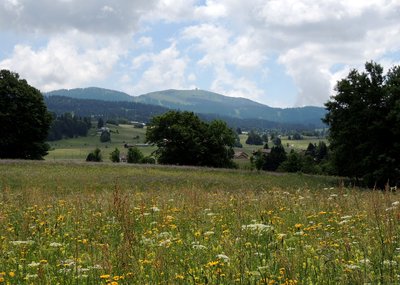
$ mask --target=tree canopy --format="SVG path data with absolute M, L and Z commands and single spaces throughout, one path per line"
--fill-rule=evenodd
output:
M 385 76 L 382 66 L 373 62 L 366 62 L 365 67 L 365 72 L 351 70 L 347 77 L 339 81 L 336 88 L 337 94 L 330 99 L 325 105 L 328 111 L 324 121 L 330 128 L 330 147 L 332 151 L 332 162 L 337 174 L 355 178 L 362 181 L 372 187 L 376 185 L 382 187 L 388 183 L 392 185 L 399 184 L 400 180 L 400 67 L 396 66 L 389 70 Z
M 49 146 L 45 142 L 52 119 L 51 115 L 47 110 L 45 103 L 44 105 L 43 97 L 39 90 L 29 85 L 26 80 L 20 79 L 18 74 L 5 70 L 0 70 L 0 126 L 1 130 L 0 141 L 0 158 L 42 159 L 47 153 Z
M 163 115 L 153 117 L 147 129 L 146 136 L 147 142 L 157 145 L 156 155 L 159 163 L 164 164 L 188 165 L 218 167 L 234 167 L 232 160 L 234 155 L 233 147 L 235 142 L 235 135 L 233 131 L 227 127 L 226 123 L 219 120 L 215 120 L 210 123 L 203 122 L 194 113 L 190 112 L 169 111 Z

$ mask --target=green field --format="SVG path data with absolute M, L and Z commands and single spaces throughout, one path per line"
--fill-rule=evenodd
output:
M 103 143 L 100 142 L 100 135 L 93 127 L 89 132 L 88 137 L 81 137 L 50 142 L 51 149 L 45 159 L 48 160 L 58 160 L 63 159 L 72 160 L 85 160 L 89 152 L 93 151 L 96 147 L 100 148 L 103 155 L 103 161 L 109 161 L 110 154 L 116 147 L 120 150 L 122 154 L 126 154 L 127 150 L 123 148 L 125 143 L 133 145 L 134 144 L 143 144 L 145 140 L 145 129 L 135 128 L 131 125 L 107 125 L 112 132 L 111 135 L 111 142 Z M 139 147 L 140 149 L 146 156 L 151 154 L 156 149 L 153 147 Z
M 70 139 L 66 139 L 54 142 L 50 142 L 51 149 L 45 159 L 48 160 L 77 160 L 81 161 L 85 160 L 89 152 L 93 151 L 96 147 L 100 148 L 103 156 L 103 161 L 110 161 L 110 153 L 117 147 L 122 153 L 126 155 L 128 149 L 124 149 L 124 144 L 127 143 L 132 145 L 137 144 L 144 144 L 145 138 L 146 128 L 141 129 L 135 128 L 131 125 L 124 125 L 122 124 L 118 126 L 112 125 L 107 125 L 112 132 L 111 137 L 111 142 L 105 143 L 100 143 L 100 135 L 94 128 L 90 130 L 88 137 L 81 137 Z M 282 142 L 288 153 L 292 149 L 298 151 L 307 149 L 309 142 L 318 144 L 321 139 L 315 138 L 306 138 L 302 140 L 289 140 L 285 137 L 282 137 Z M 234 150 L 238 152 L 242 151 L 251 156 L 253 152 L 263 147 L 264 146 L 247 145 L 245 142 L 248 136 L 243 134 L 239 137 L 244 148 L 237 148 Z M 145 156 L 151 155 L 157 148 L 153 146 L 138 146 Z M 250 160 L 236 160 L 236 162 L 240 168 L 249 169 L 250 167 Z M 272 147 L 272 143 L 270 142 L 270 147 Z
M 349 187 L 338 178 L 290 174 L 275 174 L 237 170 L 222 170 L 188 167 L 169 167 L 121 164 L 50 161 L 0 161 L 0 284 L 246 284 L 400 284 L 400 207 L 399 196 L 395 193 L 362 190 Z

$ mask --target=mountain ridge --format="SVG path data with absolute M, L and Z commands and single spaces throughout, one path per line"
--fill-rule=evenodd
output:
M 137 96 L 131 96 L 123 92 L 107 89 L 95 87 L 79 88 L 67 90 L 65 89 L 53 91 L 43 94 L 47 96 L 57 95 L 81 99 L 92 99 L 110 101 L 127 101 L 159 106 L 171 109 L 190 111 L 202 114 L 217 114 L 221 116 L 243 119 L 259 119 L 283 123 L 299 123 L 307 125 L 315 125 L 315 127 L 320 127 L 324 126 L 321 120 L 327 112 L 324 108 L 311 106 L 290 108 L 278 108 L 259 103 L 246 98 L 235 97 L 231 97 L 216 93 L 199 89 L 189 90 L 179 90 L 171 89 L 152 92 Z

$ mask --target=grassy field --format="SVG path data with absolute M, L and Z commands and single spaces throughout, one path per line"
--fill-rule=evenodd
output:
M 129 165 L 101 163 L 58 162 L 0 161 L 0 284 L 245 284 L 400 284 L 400 278 L 400 202 L 397 194 L 349 188 L 344 181 L 333 178 L 291 174 L 275 174 L 230 170 Z
M 145 140 L 145 129 L 134 128 L 132 125 L 121 125 L 117 126 L 113 125 L 107 125 L 112 132 L 111 135 L 111 142 L 103 143 L 100 142 L 100 135 L 95 129 L 91 129 L 87 137 L 83 137 L 68 139 L 52 142 L 50 142 L 51 150 L 45 158 L 47 160 L 73 159 L 80 160 L 85 160 L 89 152 L 93 151 L 96 147 L 100 148 L 103 155 L 103 161 L 109 161 L 110 153 L 117 147 L 123 154 L 127 154 L 127 150 L 123 148 L 125 143 L 133 145 L 134 144 L 143 144 Z M 145 156 L 150 155 L 155 149 L 154 147 L 139 147 Z
M 146 129 L 139 129 L 135 128 L 131 125 L 121 125 L 117 126 L 111 125 L 107 125 L 112 132 L 111 137 L 111 142 L 105 143 L 100 143 L 100 136 L 95 129 L 92 129 L 87 137 L 82 137 L 70 139 L 66 139 L 54 142 L 50 142 L 51 150 L 45 158 L 47 160 L 85 160 L 89 152 L 93 151 L 97 147 L 101 149 L 104 161 L 110 161 L 110 154 L 116 147 L 120 150 L 122 154 L 126 154 L 127 150 L 123 148 L 125 143 L 132 144 L 144 144 Z M 297 141 L 289 140 L 285 137 L 282 138 L 282 143 L 286 148 L 289 153 L 291 149 L 300 150 L 305 150 L 310 142 L 318 144 L 321 139 L 315 138 L 307 138 Z M 234 151 L 242 151 L 251 156 L 253 152 L 264 146 L 247 145 L 245 142 L 247 138 L 247 135 L 240 135 L 240 138 L 243 148 L 238 148 Z M 149 156 L 157 148 L 152 146 L 140 146 L 139 148 L 145 156 Z M 246 169 L 250 168 L 250 162 L 247 160 L 236 160 L 236 161 L 240 168 Z M 272 143 L 270 143 L 270 147 L 272 147 Z

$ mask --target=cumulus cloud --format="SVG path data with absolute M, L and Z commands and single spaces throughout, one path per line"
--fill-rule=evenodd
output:
M 23 77 L 28 79 L 31 84 L 38 87 L 43 91 L 49 91 L 60 88 L 73 88 L 94 80 L 103 79 L 110 73 L 114 65 L 118 60 L 121 53 L 120 47 L 114 41 L 99 48 L 95 46 L 90 47 L 86 45 L 84 50 L 80 49 L 75 43 L 77 34 L 73 36 L 55 37 L 45 46 L 36 50 L 28 45 L 16 45 L 14 49 L 11 57 L 0 62 L 0 67 L 17 71 Z M 85 37 L 87 43 L 90 41 Z M 92 40 L 94 45 L 96 40 Z
M 38 0 L 4 0 L 0 5 L 0 29 L 13 30 L 20 32 L 58 33 L 73 30 L 78 30 L 81 32 L 100 34 L 121 34 L 132 31 L 136 26 L 144 11 L 151 10 L 155 4 L 156 0 L 137 0 L 133 1 L 127 0 L 112 1 L 104 0 L 87 0 L 83 1 L 79 0 L 58 1 Z
M 143 54 L 133 59 L 132 66 L 134 72 L 139 73 L 139 79 L 136 84 L 134 82 L 129 86 L 125 86 L 125 89 L 129 89 L 134 95 L 139 95 L 146 92 L 167 89 L 186 89 L 187 87 L 185 71 L 188 63 L 188 59 L 182 56 L 175 43 L 173 43 L 167 48 L 162 50 L 158 53 L 151 53 Z M 144 65 L 148 66 L 142 71 Z
M 250 41 L 253 47 L 262 51 L 264 56 L 278 54 L 279 63 L 284 65 L 288 75 L 292 77 L 296 85 L 298 93 L 296 103 L 298 105 L 310 104 L 315 105 L 322 105 L 332 94 L 332 82 L 336 80 L 338 76 L 348 70 L 348 66 L 358 67 L 368 60 L 384 61 L 388 52 L 399 51 L 400 47 L 396 35 L 400 34 L 400 24 L 397 19 L 400 11 L 400 1 L 349 1 L 341 0 L 317 2 L 310 0 L 297 1 L 293 0 L 272 0 L 268 1 L 252 0 L 236 3 L 232 0 L 221 0 L 228 8 L 228 18 L 242 36 L 246 35 L 251 28 L 254 38 Z M 331 68 L 339 63 L 343 69 L 332 72 Z M 242 29 L 237 27 L 247 27 Z
M 125 90 L 135 94 L 169 88 L 186 88 L 199 83 L 202 87 L 231 96 L 241 96 L 276 105 L 279 99 L 269 97 L 268 86 L 264 81 L 275 71 L 268 66 L 272 61 L 283 66 L 288 76 L 292 78 L 297 91 L 296 105 L 322 105 L 332 93 L 337 80 L 346 75 L 350 68 L 362 68 L 366 60 L 375 60 L 389 67 L 398 62 L 392 55 L 400 53 L 400 23 L 398 19 L 400 12 L 400 2 L 396 0 L 371 0 L 359 1 L 337 0 L 316 1 L 312 0 L 249 0 L 245 1 L 229 0 L 122 0 L 118 1 L 102 0 L 60 0 L 56 1 L 40 0 L 3 0 L 0 4 L 0 32 L 12 34 L 16 43 L 12 50 L 1 50 L 0 67 L 15 70 L 44 90 L 55 88 L 78 87 L 102 79 L 111 81 L 108 76 L 114 72 L 113 78 L 119 77 Z M 175 32 L 167 31 L 168 36 L 163 34 L 164 25 Z M 269 74 L 262 76 L 267 69 Z M 0 41 L 0 49 L 4 46 Z

